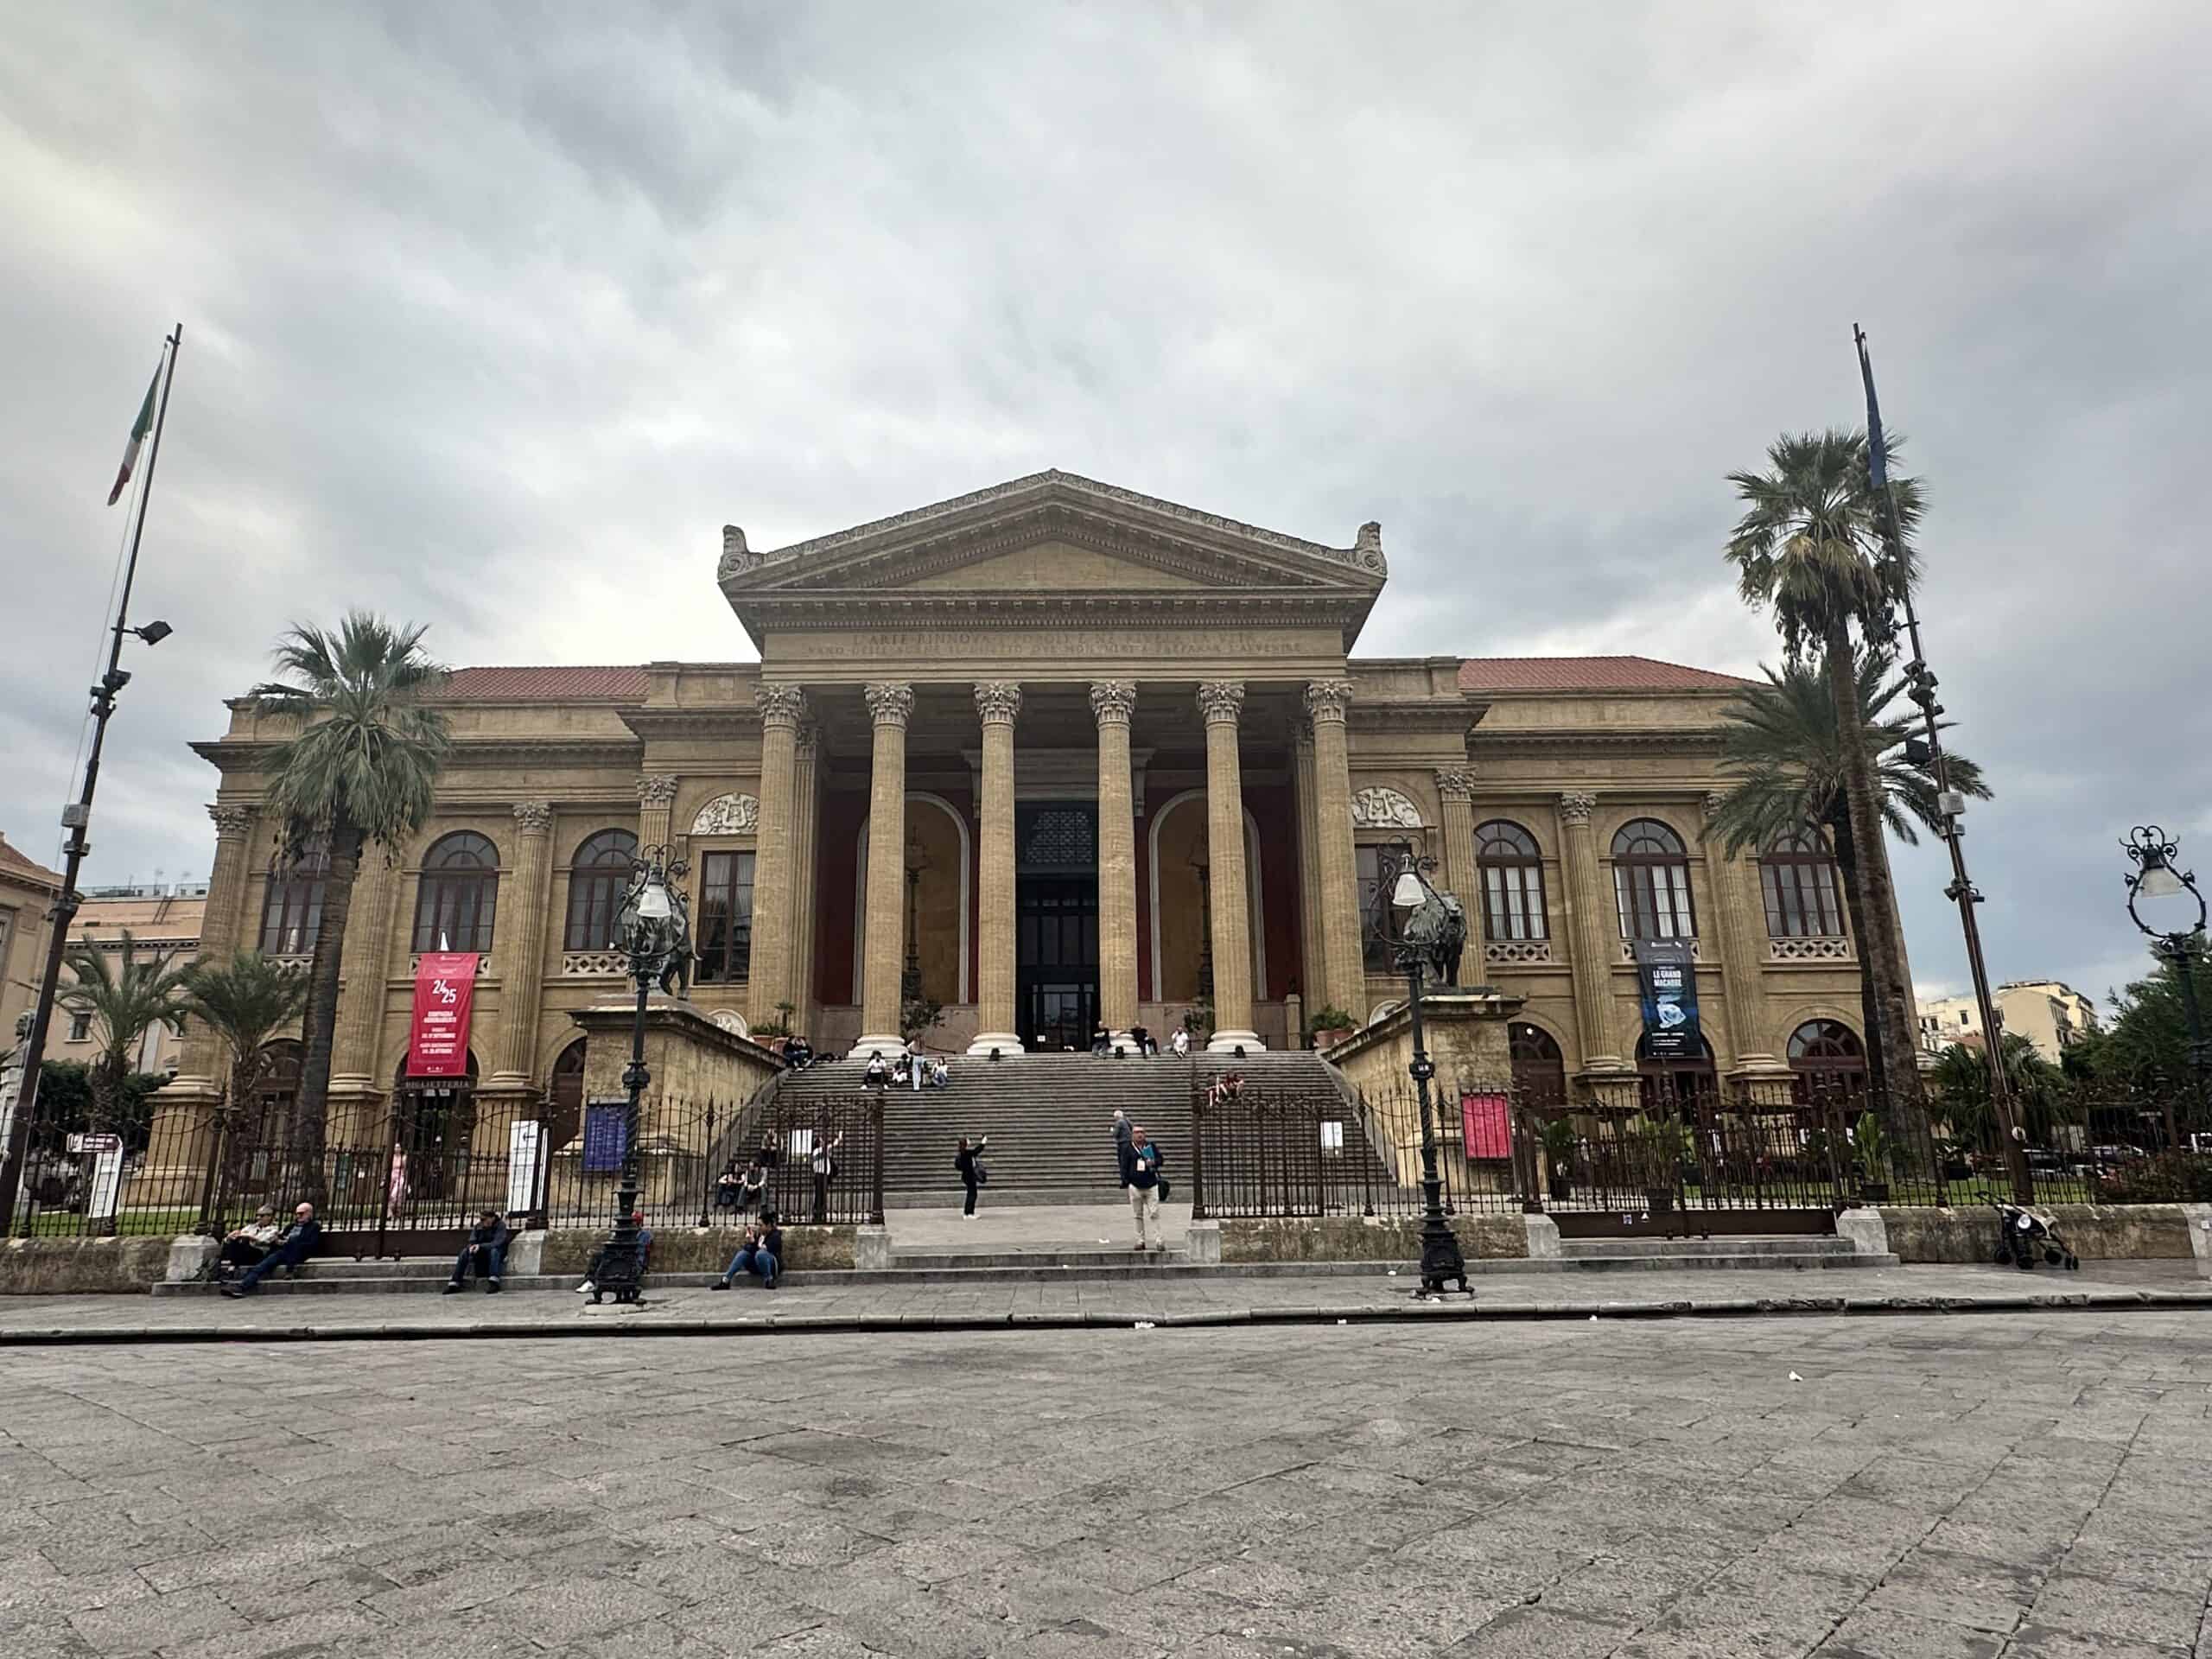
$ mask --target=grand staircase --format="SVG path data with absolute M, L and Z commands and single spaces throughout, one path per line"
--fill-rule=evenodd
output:
M 988 1198 L 990 1205 L 1068 1205 L 1111 1201 L 1118 1193 L 1112 1115 L 1120 1109 L 1161 1146 L 1168 1177 L 1187 1194 L 1192 1151 L 1191 1096 L 1222 1072 L 1242 1071 L 1249 1087 L 1277 1096 L 1306 1095 L 1333 1113 L 1343 1099 L 1338 1075 L 1316 1055 L 1302 1052 L 1227 1057 L 1119 1058 L 1065 1053 L 952 1060 L 949 1089 L 884 1091 L 886 1207 L 932 1208 L 960 1202 L 962 1189 L 953 1162 L 959 1136 L 989 1137 Z M 851 1096 L 863 1088 L 864 1064 L 847 1061 L 821 1064 L 778 1080 L 779 1109 L 800 1109 L 817 1099 Z

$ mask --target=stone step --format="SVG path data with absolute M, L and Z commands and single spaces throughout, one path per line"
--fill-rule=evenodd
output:
M 1727 1255 L 1853 1254 L 1851 1242 L 1831 1235 L 1720 1235 L 1709 1237 L 1669 1238 L 1660 1237 L 1562 1239 L 1560 1254 L 1570 1260 L 1594 1256 Z
M 1560 1258 L 1564 1269 L 1572 1272 L 1694 1272 L 1715 1271 L 1846 1270 L 1897 1267 L 1900 1259 L 1894 1255 L 1804 1250 L 1771 1253 L 1717 1253 L 1586 1255 Z

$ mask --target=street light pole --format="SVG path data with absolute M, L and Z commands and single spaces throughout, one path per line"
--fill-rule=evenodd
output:
M 124 638 L 129 632 L 154 645 L 174 632 L 165 621 L 154 621 L 133 630 L 127 620 L 148 504 L 157 461 L 181 333 L 181 322 L 164 342 L 167 360 L 143 486 L 111 636 L 106 671 L 91 690 L 93 733 L 78 800 L 63 809 L 62 824 L 71 831 L 60 890 L 49 912 L 51 933 L 32 1023 L 23 1050 L 17 1097 L 0 1146 L 0 1236 L 14 1218 L 48 1038 L 71 926 L 81 901 L 76 882 L 89 845 L 87 834 L 106 730 L 119 693 L 131 676 L 118 666 Z M 31 1220 L 27 1211 L 21 1219 L 27 1236 Z
M 2212 1073 L 2212 1044 L 2208 1044 L 2195 980 L 2196 964 L 2206 952 L 2208 907 L 2193 873 L 2177 868 L 2177 844 L 2158 825 L 2138 825 L 2120 844 L 2137 869 L 2126 877 L 2130 918 L 2151 939 L 2153 954 L 2171 963 L 2177 978 L 2188 1038 L 2188 1059 L 2200 1112 L 2205 1104 L 2208 1073 Z
M 1457 904 L 1435 890 L 1426 877 L 1436 861 L 1419 855 L 1410 841 L 1401 841 L 1389 903 L 1407 913 L 1395 948 L 1398 964 L 1407 973 L 1412 1053 L 1408 1071 L 1416 1086 L 1421 1122 L 1423 1208 L 1421 1295 L 1440 1294 L 1451 1282 L 1464 1293 L 1470 1289 L 1462 1249 L 1444 1213 L 1436 1125 L 1430 1084 L 1436 1070 L 1426 1049 L 1422 1012 L 1423 972 L 1433 968 L 1441 979 L 1446 960 L 1456 959 L 1465 942 L 1465 918 Z
M 668 861 L 666 846 L 641 849 L 633 861 L 632 880 L 617 916 L 635 993 L 630 1059 L 621 1077 L 626 1091 L 624 1146 L 613 1226 L 592 1279 L 594 1304 L 610 1293 L 618 1303 L 640 1303 L 645 1260 L 641 1247 L 639 1203 L 641 1182 L 639 1147 L 644 1091 L 652 1078 L 645 1055 L 646 1018 L 650 993 L 656 982 L 667 985 L 690 950 L 688 913 L 682 893 L 672 885 L 687 871 L 683 861 Z

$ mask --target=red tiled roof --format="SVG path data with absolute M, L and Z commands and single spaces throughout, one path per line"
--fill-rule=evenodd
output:
M 1462 659 L 1457 683 L 1461 690 L 1473 692 L 1733 690 L 1751 683 L 1736 677 L 1638 656 L 1596 656 L 1559 658 L 1511 658 Z
M 3 834 L 0 834 L 0 868 L 58 889 L 61 881 L 60 874 L 39 864 L 22 853 L 7 842 Z
M 442 696 L 458 700 L 551 702 L 574 698 L 626 700 L 643 699 L 649 687 L 647 671 L 642 667 L 614 666 L 544 666 L 537 667 L 472 667 L 455 670 L 448 677 Z

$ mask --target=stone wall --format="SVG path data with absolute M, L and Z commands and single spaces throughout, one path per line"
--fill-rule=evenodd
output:
M 167 1275 L 172 1244 L 169 1237 L 10 1238 L 0 1248 L 0 1294 L 66 1294 L 143 1293 Z
M 1421 1221 L 1418 1217 L 1398 1218 L 1332 1217 L 1274 1219 L 1226 1219 L 1220 1222 L 1222 1260 L 1226 1262 L 1412 1262 L 1421 1257 Z M 1527 1228 L 1518 1213 L 1455 1217 L 1451 1222 L 1464 1255 L 1470 1258 L 1522 1258 L 1528 1256 Z
M 742 1232 L 738 1230 L 655 1229 L 651 1270 L 671 1273 L 721 1273 L 741 1243 Z M 788 1258 L 784 1265 L 793 1269 L 842 1270 L 855 1267 L 856 1227 L 842 1226 L 790 1226 L 784 1234 Z M 550 1274 L 582 1274 L 607 1237 L 605 1230 L 556 1230 L 546 1235 L 542 1270 Z
M 2212 1274 L 2211 1205 L 2154 1204 L 2124 1205 L 2057 1205 L 2040 1207 L 2075 1252 L 2084 1260 L 2197 1260 L 2201 1268 Z M 1997 1235 L 1996 1212 L 1987 1208 L 1952 1210 L 1884 1206 L 1881 1210 L 1890 1249 L 1905 1263 L 1985 1264 L 1994 1260 Z
M 1506 1086 L 1513 1077 L 1507 1024 L 1521 1012 L 1521 997 L 1491 989 L 1428 990 L 1421 999 L 1425 1044 L 1436 1067 L 1438 1098 L 1450 1099 L 1457 1084 Z M 1413 1057 L 1410 1012 L 1401 1005 L 1325 1052 L 1325 1056 L 1355 1087 L 1363 1090 L 1410 1089 L 1408 1068 Z

